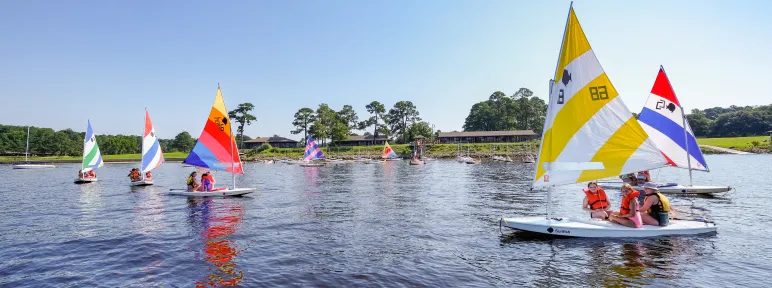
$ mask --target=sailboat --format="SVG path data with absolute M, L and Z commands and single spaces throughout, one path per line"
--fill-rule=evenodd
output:
M 685 115 L 684 109 L 677 97 L 664 69 L 661 65 L 658 74 L 649 96 L 637 120 L 668 161 L 668 165 L 674 167 L 688 169 L 690 182 L 689 186 L 672 183 L 658 185 L 660 193 L 683 194 L 703 194 L 720 193 L 729 191 L 733 188 L 726 186 L 693 186 L 692 170 L 709 172 L 708 166 Z M 621 187 L 621 182 L 602 184 L 606 187 L 617 188 Z
M 200 191 L 188 192 L 187 189 L 170 189 L 169 194 L 200 197 L 215 196 L 234 196 L 247 194 L 256 191 L 256 188 L 237 188 L 236 183 L 235 174 L 243 174 L 243 169 L 234 137 L 232 133 L 231 124 L 219 84 L 215 99 L 204 128 L 193 149 L 182 163 L 203 169 L 215 171 L 225 171 L 231 173 L 233 186 L 225 189 L 220 188 L 216 191 Z
M 84 138 L 83 161 L 82 159 L 81 171 L 83 175 L 79 175 L 74 181 L 74 183 L 79 184 L 88 183 L 97 181 L 97 177 L 91 177 L 87 176 L 87 172 L 93 171 L 104 165 L 97 141 L 89 120 L 86 133 Z
M 532 188 L 579 183 L 639 171 L 665 167 L 668 162 L 626 106 L 601 66 L 584 34 L 571 4 L 568 15 L 559 57 L 554 77 L 550 82 L 549 104 L 540 145 Z M 608 221 L 586 217 L 553 218 L 551 208 L 552 188 L 547 189 L 547 217 L 500 218 L 500 225 L 520 230 L 553 235 L 580 237 L 650 237 L 666 235 L 682 235 L 707 233 L 717 231 L 715 224 L 703 221 L 671 220 L 668 226 L 651 226 L 645 225 L 641 228 L 631 228 Z
M 326 157 L 323 152 L 318 146 L 315 140 L 310 136 L 308 136 L 307 143 L 304 153 L 303 160 L 299 166 L 306 167 L 319 167 L 324 166 L 324 163 L 315 163 L 311 161 L 315 160 L 320 159 L 325 159 Z
M 390 146 L 386 140 L 384 147 L 381 157 L 383 160 L 388 161 L 399 161 L 401 160 L 397 154 L 395 152 Z
M 25 162 L 23 163 L 13 164 L 12 167 L 14 169 L 31 169 L 52 168 L 56 168 L 56 166 L 52 164 L 42 163 L 31 163 L 29 160 L 29 154 L 30 156 L 29 149 L 30 127 L 28 126 L 26 147 L 25 154 Z
M 163 153 L 148 111 L 146 109 L 144 129 L 142 136 L 142 151 L 140 175 L 141 175 L 141 180 L 137 181 L 131 181 L 131 186 L 144 186 L 153 185 L 153 180 L 146 178 L 146 173 L 162 165 L 164 161 Z

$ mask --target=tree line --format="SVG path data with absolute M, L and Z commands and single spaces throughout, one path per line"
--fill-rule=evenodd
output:
M 488 100 L 476 103 L 472 107 L 466 119 L 463 127 L 464 131 L 492 131 L 515 130 L 532 130 L 540 134 L 544 124 L 547 109 L 547 105 L 543 99 L 533 96 L 533 92 L 527 88 L 521 88 L 511 96 L 507 96 L 504 92 L 497 91 L 490 95 Z
M 30 155 L 80 156 L 83 152 L 83 143 L 86 132 L 76 132 L 71 129 L 67 129 L 56 131 L 50 128 L 30 127 L 29 143 Z M 101 152 L 103 155 L 132 154 L 141 152 L 141 137 L 137 135 L 95 135 Z M 27 126 L 20 126 L 0 125 L 0 153 L 7 154 L 24 154 L 26 148 L 27 134 Z M 187 132 L 181 132 L 173 139 L 159 139 L 162 150 L 166 152 L 190 152 L 196 140 Z
M 728 137 L 765 135 L 766 132 L 772 130 L 772 105 L 750 106 L 737 106 L 733 105 L 727 108 L 719 107 L 715 107 L 702 110 L 698 109 L 692 109 L 690 114 L 685 115 L 696 137 Z
M 394 140 L 398 143 L 405 143 L 413 140 L 416 136 L 431 137 L 434 133 L 431 126 L 420 118 L 417 107 L 410 101 L 398 101 L 387 111 L 385 105 L 377 101 L 373 101 L 365 106 L 370 116 L 361 121 L 351 105 L 344 105 L 338 112 L 325 103 L 320 104 L 315 110 L 308 107 L 301 108 L 295 113 L 292 125 L 296 128 L 289 133 L 296 134 L 302 134 L 304 140 L 310 136 L 324 143 L 329 139 L 333 143 L 344 140 L 351 136 L 356 136 L 355 130 L 368 130 L 372 129 L 372 133 L 368 131 L 363 134 L 367 136 L 372 135 L 377 138 L 384 137 Z

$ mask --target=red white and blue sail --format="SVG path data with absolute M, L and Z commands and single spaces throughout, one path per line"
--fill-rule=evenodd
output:
M 685 114 L 676 96 L 664 69 L 660 67 L 657 77 L 642 111 L 637 119 L 646 132 L 667 159 L 670 166 L 689 169 L 709 171 L 707 164 L 694 135 L 688 123 L 684 118 Z
M 310 136 L 309 136 L 307 140 L 307 144 L 305 148 L 305 152 L 303 158 L 303 160 L 308 161 L 325 158 L 325 156 L 321 149 L 318 146 L 316 141 Z
M 164 163 L 164 157 L 153 125 L 148 112 L 146 109 L 145 122 L 142 143 L 142 156 L 141 171 L 144 173 L 153 170 Z

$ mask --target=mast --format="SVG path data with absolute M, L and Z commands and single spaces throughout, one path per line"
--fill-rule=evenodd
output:
M 561 44 L 559 49 L 559 53 L 557 58 L 555 71 L 555 75 L 560 67 L 560 61 L 567 31 L 570 19 L 572 9 L 573 3 L 571 0 L 569 10 L 567 14 L 566 23 L 564 29 L 564 33 L 561 39 Z M 552 214 L 551 207 L 552 198 L 551 195 L 552 189 L 551 187 L 547 189 L 547 211 L 546 216 L 547 220 L 551 219 Z M 542 138 L 539 147 L 538 158 L 541 159 L 542 158 L 540 154 L 541 152 L 544 139 L 544 133 L 547 131 L 542 131 Z M 549 88 L 550 96 L 552 95 L 552 89 L 554 80 L 550 80 L 550 84 Z M 538 168 L 534 172 L 534 181 L 538 172 Z M 549 98 L 550 102 L 548 106 L 553 104 Z M 539 163 L 537 160 L 537 166 Z M 532 190 L 533 188 L 533 182 L 532 184 Z
M 685 152 L 686 150 L 686 155 L 688 167 L 690 182 L 690 187 L 693 186 L 693 182 L 691 164 L 688 143 L 688 133 L 686 129 L 686 125 L 687 125 L 685 114 L 683 106 L 681 106 L 682 121 L 684 128 L 685 145 L 686 147 Z
M 232 177 L 233 189 L 236 189 L 235 165 L 233 158 L 234 154 L 233 153 L 233 146 L 235 146 L 235 137 L 231 136 L 233 135 L 232 126 L 232 122 L 229 127 L 229 131 L 231 139 L 229 139 L 233 141 L 230 146 L 231 146 L 230 153 L 231 151 L 231 166 L 232 170 L 231 171 Z M 225 106 L 224 95 L 223 97 L 223 105 L 226 109 L 225 113 L 227 113 L 228 113 L 227 108 L 227 106 Z M 218 90 L 221 90 L 220 88 L 220 84 L 218 82 Z M 239 156 L 239 161 L 241 161 L 240 158 Z M 226 114 L 226 118 L 228 115 Z M 238 164 L 241 165 L 241 163 Z M 222 93 L 221 91 L 219 92 Z
M 30 126 L 28 126 L 27 140 L 26 143 L 25 158 L 25 162 L 29 162 L 28 158 L 29 154 L 29 140 L 30 130 Z

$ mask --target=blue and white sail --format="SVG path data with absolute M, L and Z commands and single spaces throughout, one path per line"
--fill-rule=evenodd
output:
M 685 113 L 676 96 L 663 67 L 661 67 L 650 94 L 638 118 L 639 122 L 646 132 L 668 161 L 668 165 L 675 167 L 697 170 L 709 171 L 707 164 L 694 135 L 685 117 Z
M 87 172 L 98 168 L 104 165 L 97 141 L 89 120 L 87 130 L 84 139 L 84 145 L 82 167 L 82 172 Z
M 158 167 L 164 163 L 164 159 L 161 147 L 154 128 L 147 110 L 146 109 L 145 122 L 142 143 L 142 158 L 141 169 L 142 173 L 150 171 Z
M 324 154 L 318 146 L 315 140 L 310 136 L 309 135 L 307 142 L 307 144 L 305 148 L 305 152 L 303 158 L 303 160 L 308 161 L 325 158 Z

